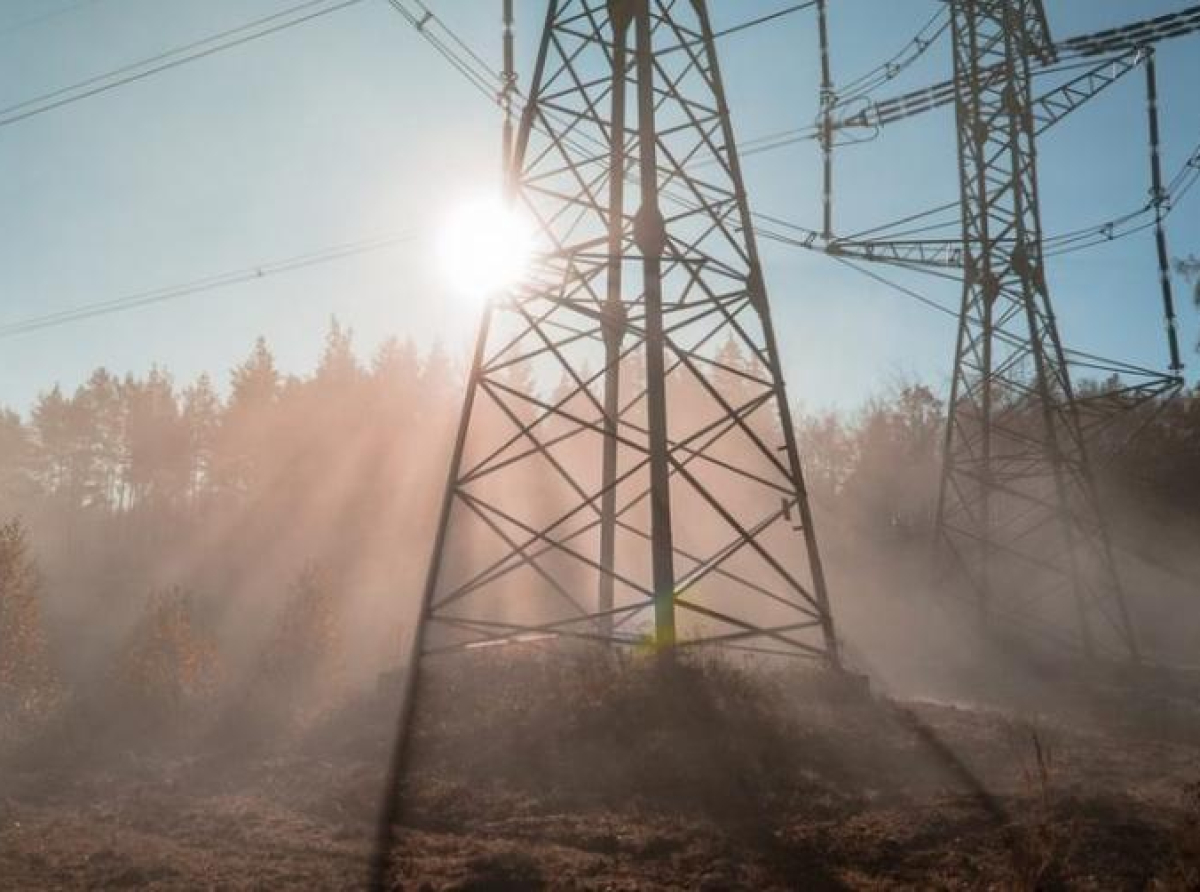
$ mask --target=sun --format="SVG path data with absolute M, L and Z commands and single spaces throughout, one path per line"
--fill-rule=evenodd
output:
M 441 228 L 438 249 L 439 260 L 444 274 L 456 296 L 479 302 L 490 300 L 519 282 L 529 265 L 533 247 L 533 230 L 527 219 L 497 198 L 479 198 L 461 204 L 448 214 Z

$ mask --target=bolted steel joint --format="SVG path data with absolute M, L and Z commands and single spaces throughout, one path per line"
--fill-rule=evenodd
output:
M 606 301 L 602 311 L 601 324 L 605 345 L 611 350 L 619 350 L 626 332 L 627 314 L 625 303 L 618 299 L 611 299 Z
M 634 8 L 638 0 L 608 0 L 607 4 L 609 17 L 614 33 L 620 35 L 626 31 L 632 19 Z
M 760 265 L 756 262 L 751 267 L 746 282 L 747 291 L 752 307 L 761 314 L 766 308 L 766 291 L 764 279 Z
M 639 250 L 644 257 L 660 257 L 664 254 L 667 238 L 665 221 L 659 209 L 655 206 L 643 205 L 634 216 L 634 240 Z

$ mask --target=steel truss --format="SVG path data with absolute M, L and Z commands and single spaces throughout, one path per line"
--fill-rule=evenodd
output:
M 416 656 L 553 637 L 673 648 L 708 645 L 809 658 L 837 667 L 838 649 L 773 327 L 706 5 L 702 0 L 551 0 L 517 139 L 511 195 L 544 240 L 533 274 L 487 309 L 479 332 L 418 625 Z
M 1046 57 L 1052 49 L 1040 0 L 956 0 L 951 8 L 964 253 L 964 286 L 938 512 L 938 540 L 967 578 L 979 609 L 990 625 L 1001 619 L 1069 641 L 1086 653 L 1138 659 L 1138 649 L 1098 501 L 1085 440 L 1081 409 L 1075 398 L 1045 279 L 1034 140 L 1038 127 L 1031 100 L 1030 57 Z

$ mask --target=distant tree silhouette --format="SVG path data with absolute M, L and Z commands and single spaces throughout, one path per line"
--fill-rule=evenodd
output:
M 361 372 L 353 346 L 353 330 L 342 326 L 336 316 L 332 316 L 326 338 L 325 347 L 317 368 L 315 381 L 323 387 L 334 390 L 351 386 L 359 379 Z
M 202 501 L 214 483 L 216 437 L 221 423 L 222 405 L 207 374 L 202 374 L 195 383 L 183 391 L 180 418 L 186 440 L 187 465 L 185 490 L 189 501 L 193 506 Z
M 0 504 L 15 506 L 22 505 L 35 497 L 40 488 L 35 476 L 34 463 L 38 454 L 32 431 L 24 425 L 20 416 L 11 410 L 0 408 Z
M 895 388 L 889 396 L 871 401 L 858 423 L 855 461 L 843 484 L 843 495 L 856 509 L 860 526 L 888 535 L 925 534 L 931 526 L 940 468 L 940 440 L 943 429 L 943 405 L 926 386 L 915 384 L 904 384 Z
M 282 379 L 265 339 L 260 336 L 248 358 L 233 370 L 231 377 L 231 393 L 218 433 L 216 484 L 228 493 L 241 496 L 248 494 L 271 457 L 271 432 L 277 418 L 277 408 L 281 395 Z

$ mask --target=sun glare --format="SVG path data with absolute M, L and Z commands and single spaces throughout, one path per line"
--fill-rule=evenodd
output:
M 444 272 L 453 290 L 458 296 L 477 301 L 484 301 L 492 298 L 518 282 L 527 269 L 533 246 L 532 228 L 524 218 L 497 199 L 481 199 L 462 204 L 447 217 L 442 228 L 439 244 L 439 259 Z

